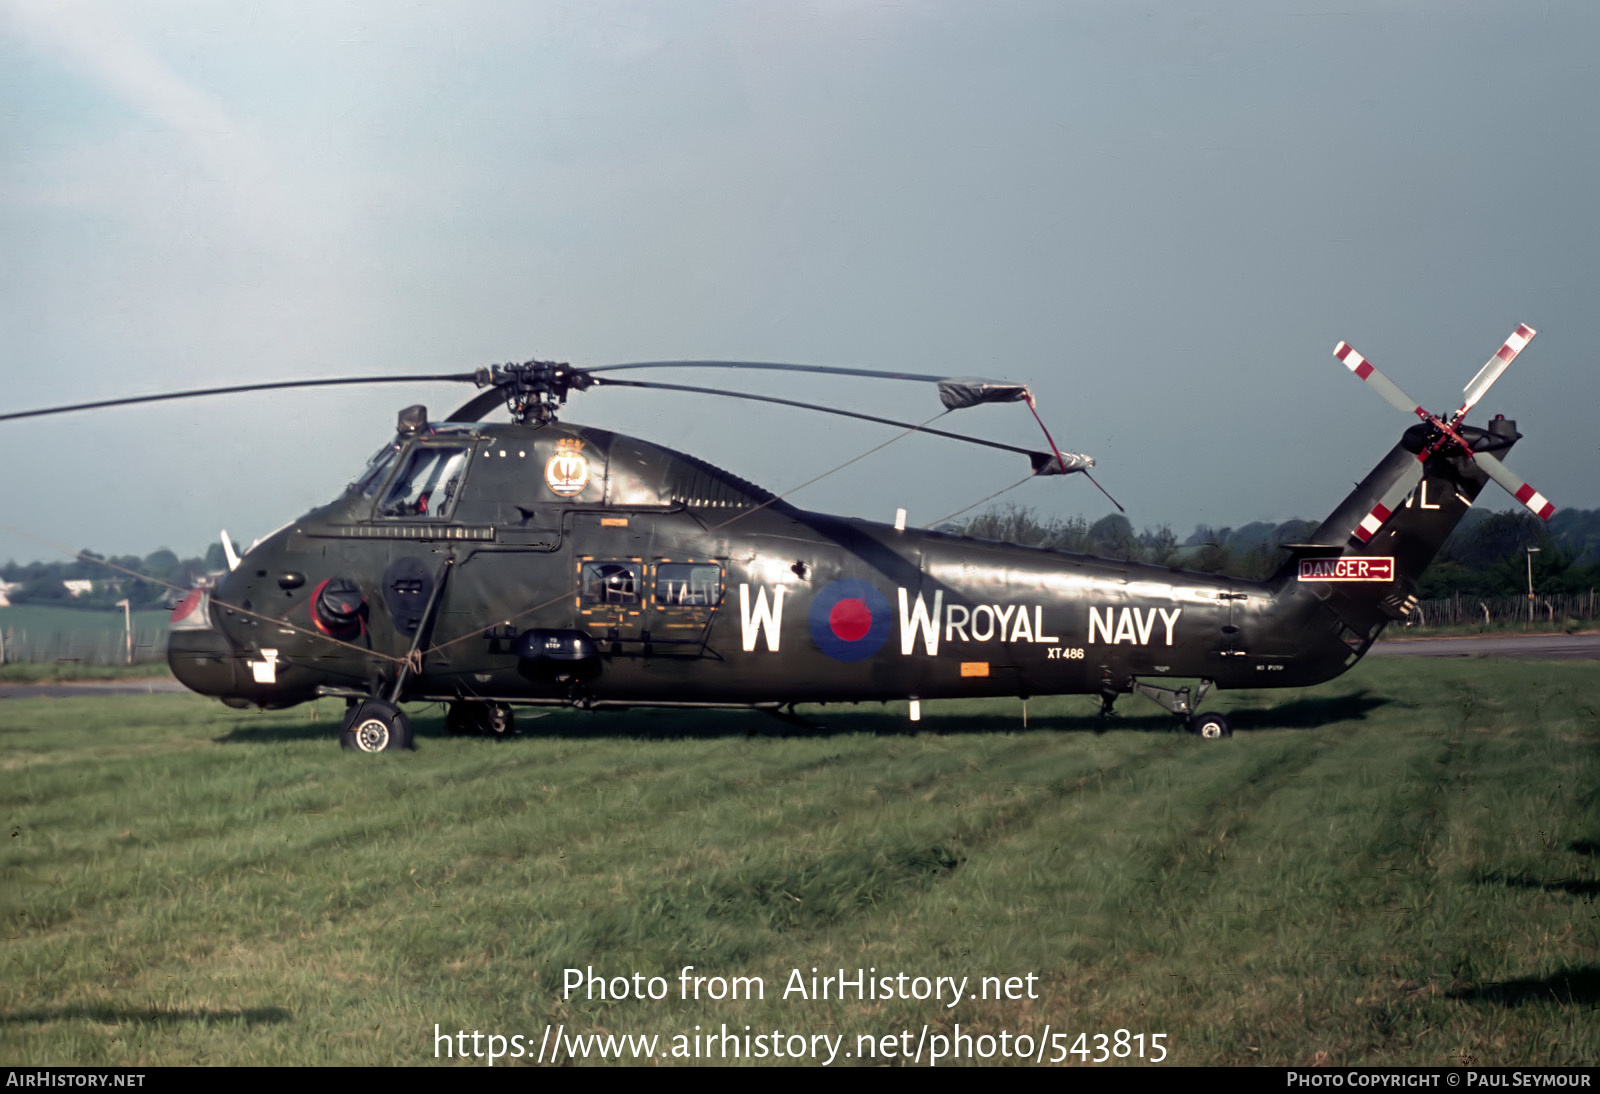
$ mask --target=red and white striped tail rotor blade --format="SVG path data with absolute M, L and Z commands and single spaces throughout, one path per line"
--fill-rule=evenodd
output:
M 1422 479 L 1423 468 L 1420 461 L 1408 465 L 1394 484 L 1358 524 L 1351 534 L 1354 538 L 1363 543 L 1369 542 L 1372 538 Z
M 1519 502 L 1543 520 L 1549 520 L 1556 508 L 1544 496 L 1511 471 L 1498 459 L 1486 453 L 1473 453 L 1473 459 L 1486 474 L 1510 493 Z
M 1470 411 L 1534 336 L 1538 331 L 1521 323 L 1503 345 L 1464 389 L 1464 402 L 1452 417 L 1452 422 L 1458 422 Z
M 1403 413 L 1412 414 L 1424 419 L 1429 417 L 1426 411 L 1344 341 L 1340 341 L 1335 348 L 1333 355 L 1357 376 L 1368 383 L 1388 402 Z

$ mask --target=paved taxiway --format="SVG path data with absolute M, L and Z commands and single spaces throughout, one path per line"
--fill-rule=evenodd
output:
M 1369 656 L 1467 657 L 1482 656 L 1506 658 L 1546 660 L 1557 659 L 1600 659 L 1600 634 L 1548 634 L 1544 635 L 1506 635 L 1413 639 L 1398 638 L 1377 642 L 1369 652 Z

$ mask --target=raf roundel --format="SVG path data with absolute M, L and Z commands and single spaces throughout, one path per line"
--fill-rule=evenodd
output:
M 843 578 L 832 582 L 819 591 L 811 605 L 808 618 L 810 633 L 817 646 L 825 653 L 839 661 L 854 662 L 870 657 L 882 648 L 892 628 L 891 608 L 883 594 L 865 580 Z

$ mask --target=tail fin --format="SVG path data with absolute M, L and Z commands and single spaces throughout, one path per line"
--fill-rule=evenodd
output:
M 1422 459 L 1431 436 L 1428 426 L 1420 424 L 1409 429 L 1397 445 L 1316 530 L 1309 543 L 1293 545 L 1293 557 L 1274 575 L 1273 586 L 1306 585 L 1351 631 L 1370 642 L 1388 621 L 1404 618 L 1415 607 L 1421 577 L 1490 478 L 1465 453 L 1435 452 Z M 1475 452 L 1504 453 L 1518 440 L 1514 422 L 1496 418 L 1486 430 L 1461 426 L 1459 433 Z

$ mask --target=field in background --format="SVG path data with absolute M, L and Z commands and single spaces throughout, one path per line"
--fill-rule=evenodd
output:
M 0 606 L 0 663 L 66 664 L 105 666 L 127 664 L 127 639 L 124 612 L 82 609 L 33 604 Z M 164 609 L 132 612 L 134 635 L 133 661 L 137 664 L 164 661 L 166 637 L 170 613 Z
M 15 1064 L 419 1063 L 435 1059 L 434 1029 L 516 1035 L 531 1056 L 544 1032 L 661 1035 L 657 1055 L 696 1030 L 843 1036 L 852 1054 L 861 1035 L 938 1034 L 1090 1034 L 1165 1034 L 1169 1063 L 1600 1063 L 1600 716 L 1600 665 L 1473 661 L 1364 664 L 1337 682 L 1307 691 L 1224 693 L 1239 732 L 1231 741 L 1197 741 L 1131 701 L 1104 727 L 1085 698 L 1030 702 L 1025 732 L 1018 702 L 931 704 L 917 734 L 894 708 L 824 708 L 825 732 L 799 735 L 767 716 L 722 713 L 523 716 L 532 736 L 503 743 L 445 738 L 441 718 L 419 708 L 416 753 L 370 757 L 342 753 L 332 741 L 339 705 L 245 714 L 193 696 L 7 701 L 0 708 L 4 945 L 0 958 L 0 1057 Z M 930 977 L 1037 976 L 1034 999 L 845 1002 L 781 996 L 796 968 L 809 984 L 812 969 Z M 664 1001 L 561 999 L 564 969 L 589 967 L 606 976 L 663 976 Z M 764 1000 L 680 1001 L 679 969 L 763 979 Z

